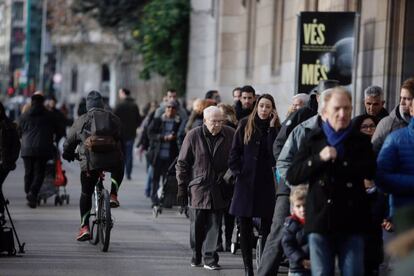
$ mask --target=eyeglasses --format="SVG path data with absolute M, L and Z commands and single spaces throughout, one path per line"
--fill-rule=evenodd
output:
M 167 106 L 166 108 L 177 109 L 173 106 Z
M 224 123 L 224 121 L 222 120 L 208 120 L 211 124 L 216 125 L 220 125 Z
M 360 128 L 363 129 L 375 129 L 376 127 L 376 125 L 372 124 L 362 124 Z

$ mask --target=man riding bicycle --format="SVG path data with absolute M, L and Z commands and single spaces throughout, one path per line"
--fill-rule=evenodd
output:
M 111 195 L 110 204 L 112 208 L 119 207 L 119 202 L 117 198 L 117 192 L 123 179 L 124 173 L 124 163 L 120 136 L 121 122 L 119 118 L 110 111 L 105 109 L 103 99 L 100 93 L 96 91 L 91 91 L 88 95 L 86 101 L 87 112 L 78 118 L 73 124 L 68 134 L 67 139 L 64 144 L 62 157 L 70 162 L 74 160 L 76 156 L 76 150 L 80 162 L 81 172 L 80 176 L 82 189 L 80 200 L 80 207 L 81 221 L 80 230 L 76 240 L 81 241 L 90 240 L 89 218 L 92 205 L 92 195 L 96 184 L 99 180 L 100 174 L 104 171 L 111 172 Z

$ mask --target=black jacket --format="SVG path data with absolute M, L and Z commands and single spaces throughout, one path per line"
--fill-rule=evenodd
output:
M 284 253 L 289 260 L 289 272 L 310 272 L 309 270 L 305 269 L 301 263 L 304 260 L 309 260 L 310 258 L 309 248 L 306 235 L 304 231 L 303 225 L 299 224 L 301 223 L 293 217 L 289 217 L 285 220 L 282 239 L 282 244 Z
M 55 149 L 53 145 L 54 140 L 59 141 L 61 137 L 60 136 L 59 125 L 52 113 L 46 110 L 46 108 L 42 105 L 32 105 L 28 111 L 21 116 L 19 123 L 19 129 L 22 137 L 21 154 L 22 157 L 43 157 L 52 158 L 55 153 Z
M 121 136 L 124 141 L 131 140 L 135 139 L 136 135 L 136 131 L 141 123 L 142 119 L 140 114 L 139 109 L 133 98 L 128 97 L 123 100 L 115 107 L 114 114 L 120 118 L 122 124 L 121 127 L 121 131 L 122 135 Z
M 341 233 L 350 234 L 366 232 L 369 218 L 369 211 L 368 200 L 364 185 L 364 179 L 374 179 L 376 167 L 375 156 L 369 138 L 354 128 L 344 142 L 344 156 L 333 161 L 325 162 L 320 159 L 319 154 L 327 144 L 327 139 L 322 129 L 318 127 L 312 131 L 294 158 L 291 166 L 287 172 L 287 179 L 291 185 L 297 185 L 309 182 L 309 190 L 306 202 L 306 220 L 305 229 L 307 233 L 314 232 L 324 234 Z

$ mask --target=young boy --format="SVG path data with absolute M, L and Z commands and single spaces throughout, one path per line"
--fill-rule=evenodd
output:
M 305 204 L 307 192 L 307 185 L 300 185 L 291 190 L 290 200 L 292 212 L 292 215 L 286 219 L 283 230 L 282 245 L 285 254 L 289 260 L 289 276 L 311 276 L 310 267 L 310 258 L 309 249 L 306 236 L 304 231 L 305 215 Z

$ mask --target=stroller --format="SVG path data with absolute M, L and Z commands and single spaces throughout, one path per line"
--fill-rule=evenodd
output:
M 66 177 L 65 172 L 62 168 L 62 163 L 60 155 L 58 150 L 56 148 L 56 154 L 54 158 L 49 160 L 46 165 L 45 178 L 43 183 L 39 191 L 37 200 L 39 206 L 42 201 L 45 205 L 47 203 L 47 199 L 55 194 L 54 202 L 55 206 L 62 205 L 65 201 L 68 205 L 70 198 L 66 191 L 67 178 Z M 63 191 L 61 193 L 61 187 Z

